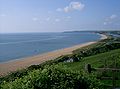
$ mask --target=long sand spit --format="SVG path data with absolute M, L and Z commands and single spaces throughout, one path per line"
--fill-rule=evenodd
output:
M 68 54 L 72 54 L 72 51 L 77 49 L 80 48 L 93 44 L 98 42 L 96 41 L 92 42 L 88 42 L 83 44 L 77 45 L 70 47 L 62 49 L 57 50 L 50 52 L 45 53 L 38 55 L 30 57 L 20 59 L 7 62 L 1 63 L 0 66 L 0 75 L 5 75 L 11 72 L 25 68 L 31 65 L 36 65 L 44 62 L 50 60 L 52 60 L 60 56 Z M 101 34 L 101 41 L 103 39 L 107 39 L 107 36 L 103 34 Z

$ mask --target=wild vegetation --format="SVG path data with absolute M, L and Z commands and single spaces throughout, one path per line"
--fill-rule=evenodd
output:
M 91 75 L 88 75 L 81 71 L 74 71 L 68 70 L 64 65 L 56 64 L 58 65 L 46 66 L 45 65 L 44 69 L 38 68 L 40 69 L 34 70 L 28 73 L 28 75 L 24 75 L 23 77 L 19 78 L 19 77 L 13 81 L 8 82 L 4 81 L 1 85 L 1 89 L 81 89 L 79 88 L 86 89 L 90 89 L 97 88 L 101 87 L 101 83 L 97 80 L 95 76 Z M 60 67 L 65 67 L 63 68 Z
M 113 84 L 113 79 L 112 81 L 113 74 L 112 70 L 97 70 L 100 68 L 110 68 L 119 69 L 120 67 L 120 38 L 118 37 L 110 37 L 106 40 L 103 40 L 98 42 L 98 43 L 73 51 L 73 54 L 69 55 L 62 56 L 54 60 L 48 61 L 43 63 L 39 65 L 33 65 L 29 67 L 26 69 L 20 70 L 13 73 L 7 74 L 9 75 L 2 77 L 1 75 L 0 80 L 0 88 L 3 89 L 109 89 L 111 88 Z M 114 78 L 115 85 L 116 87 L 120 87 L 120 75 L 120 71 L 114 71 L 115 79 Z M 88 64 L 92 65 L 92 71 L 93 72 L 89 73 L 85 70 L 85 65 Z M 67 62 L 67 60 L 73 59 L 73 62 Z

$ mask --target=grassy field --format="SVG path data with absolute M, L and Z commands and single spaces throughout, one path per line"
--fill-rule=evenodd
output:
M 83 58 L 80 62 L 68 63 L 64 63 L 65 67 L 66 65 L 67 67 L 68 68 L 75 71 L 85 70 L 85 65 L 87 64 L 91 64 L 93 68 L 120 68 L 120 49 L 115 49 L 117 50 L 111 50 L 113 51 L 103 53 L 88 57 Z M 112 73 L 114 72 L 111 71 L 94 71 L 92 72 L 98 74 L 96 75 L 102 78 L 103 77 L 110 77 L 110 78 L 112 77 Z M 120 86 L 120 72 L 116 72 L 115 75 L 117 80 L 116 82 L 116 86 Z M 101 79 L 101 81 L 105 84 L 110 86 L 112 85 L 112 81 L 111 80 L 113 79 Z M 116 64 L 113 63 L 116 61 Z
M 103 53 L 88 57 L 83 58 L 80 62 L 69 63 L 65 63 L 66 66 L 67 64 L 67 67 L 72 69 L 73 70 L 79 70 L 84 69 L 85 64 L 89 64 L 88 63 L 92 65 L 92 66 L 96 68 L 103 67 L 106 60 L 107 64 L 107 66 L 111 67 L 109 66 L 112 65 L 113 61 L 116 59 L 117 60 L 117 64 L 120 64 L 120 49 L 117 49 L 109 52 L 107 52 Z M 120 68 L 120 65 L 117 66 Z

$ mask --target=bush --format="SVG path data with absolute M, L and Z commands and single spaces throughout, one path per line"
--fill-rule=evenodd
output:
M 61 66 L 57 65 L 53 65 L 55 66 L 48 66 L 42 70 L 40 69 L 35 70 L 31 72 L 29 72 L 29 75 L 22 77 L 24 78 L 18 78 L 14 80 L 16 81 L 10 82 L 5 82 L 1 85 L 1 89 L 94 89 L 92 88 L 98 89 L 102 86 L 100 82 L 97 80 L 96 79 L 93 75 L 90 76 L 82 72 L 75 72 L 74 70 L 74 72 L 65 68 L 61 68 Z
M 84 57 L 86 57 L 94 55 L 101 53 L 107 52 L 112 50 L 120 48 L 120 43 L 112 43 L 111 42 L 98 46 L 96 46 L 92 48 L 88 49 L 78 50 L 74 51 L 74 55 L 77 55 L 79 58 L 80 59 Z

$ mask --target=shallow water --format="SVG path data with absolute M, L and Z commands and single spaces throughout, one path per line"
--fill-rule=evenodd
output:
M 9 34 L 0 34 L 0 62 L 4 62 L 25 57 L 31 56 L 47 52 L 59 49 L 68 47 L 73 46 L 79 44 L 85 43 L 87 42 L 99 40 L 101 36 L 97 34 L 88 32 L 74 32 L 72 33 L 21 33 L 17 34 L 19 33 Z

